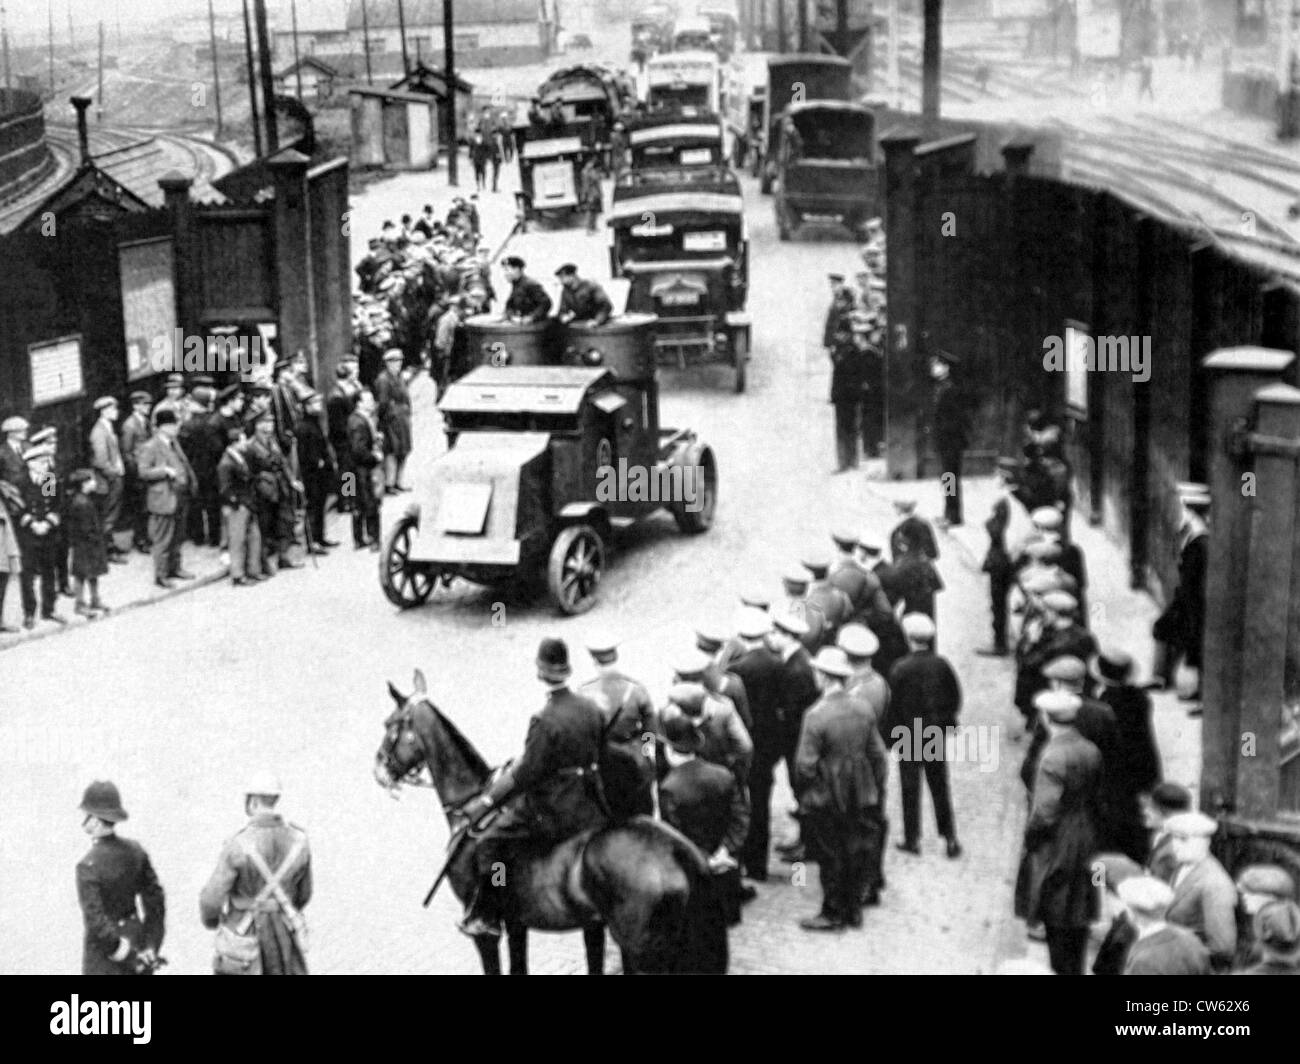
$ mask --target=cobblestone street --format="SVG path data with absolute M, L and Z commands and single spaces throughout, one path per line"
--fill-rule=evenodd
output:
M 534 672 L 536 644 L 546 634 L 568 640 L 580 679 L 589 668 L 582 637 L 597 626 L 624 637 L 622 660 L 660 705 L 671 677 L 670 660 L 691 644 L 694 625 L 731 618 L 740 589 L 780 590 L 779 573 L 808 551 L 830 552 L 829 530 L 839 524 L 889 531 L 900 487 L 867 474 L 834 477 L 829 366 L 819 344 L 826 300 L 826 272 L 858 267 L 857 248 L 836 232 L 777 244 L 770 201 L 746 177 L 754 323 L 749 392 L 733 395 L 728 367 L 665 372 L 661 379 L 662 424 L 694 427 L 715 449 L 721 474 L 716 526 L 706 536 L 682 537 L 666 514 L 633 527 L 616 541 L 601 600 L 590 614 L 560 619 L 546 603 L 509 600 L 457 583 L 416 611 L 396 612 L 379 591 L 374 555 L 348 547 L 266 584 L 236 589 L 226 581 L 0 652 L 0 806 L 9 814 L 0 847 L 0 931 L 9 972 L 77 972 L 82 941 L 72 868 L 87 846 L 75 806 L 90 778 L 113 778 L 132 816 L 122 833 L 144 842 L 167 892 L 169 973 L 202 973 L 209 969 L 211 937 L 198 922 L 197 896 L 224 839 L 242 825 L 241 781 L 262 767 L 278 771 L 287 815 L 312 836 L 316 894 L 306 913 L 313 930 L 312 970 L 319 973 L 471 973 L 480 970 L 472 945 L 454 929 L 459 905 L 446 888 L 426 912 L 419 903 L 437 870 L 449 832 L 430 791 L 405 790 L 397 802 L 375 785 L 369 770 L 391 706 L 386 681 L 409 691 L 414 667 L 427 674 L 432 698 L 494 764 L 519 752 L 528 716 L 542 703 Z M 965 854 L 948 861 L 935 834 L 927 796 L 922 857 L 893 849 L 901 834 L 896 771 L 889 781 L 889 847 L 883 905 L 866 913 L 864 929 L 817 937 L 799 929 L 820 902 L 815 869 L 791 869 L 773 858 L 770 878 L 732 936 L 732 970 L 741 973 L 962 973 L 992 971 L 1004 957 L 1025 952 L 1020 925 L 1010 917 L 1024 790 L 1017 776 L 1024 744 L 1010 699 L 1012 665 L 971 649 L 988 641 L 987 581 L 980 571 L 987 483 L 970 482 L 965 528 L 941 537 L 940 650 L 952 659 L 966 689 L 962 724 L 997 727 L 996 763 L 952 766 L 957 823 Z M 352 241 L 358 255 L 384 218 L 417 212 L 425 201 L 444 211 L 450 195 L 442 174 L 408 175 L 373 185 L 353 202 Z M 1144 656 L 1151 607 L 1122 585 L 1117 549 L 1094 534 L 1087 543 L 1099 599 L 1110 607 L 1098 629 Z M 604 238 L 576 229 L 530 232 L 509 246 L 529 260 L 529 273 L 550 284 L 554 268 L 567 259 L 602 281 L 609 275 Z M 561 973 L 584 967 L 580 935 L 533 936 L 532 970 Z M 1172 703 L 1158 712 L 1170 777 L 1193 783 L 1190 736 Z M 487 241 L 495 248 L 513 225 L 512 181 L 483 197 Z M 437 424 L 417 414 L 416 494 L 389 500 L 386 523 L 407 498 L 418 498 L 424 464 L 443 446 Z M 776 842 L 793 835 L 785 784 L 774 793 Z M 917 485 L 921 512 L 938 513 L 938 487 Z

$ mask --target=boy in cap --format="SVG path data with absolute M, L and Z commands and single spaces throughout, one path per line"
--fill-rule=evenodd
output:
M 1151 876 L 1134 876 L 1119 884 L 1117 892 L 1134 925 L 1136 934 L 1123 970 L 1123 975 L 1211 975 L 1210 958 L 1205 946 L 1191 933 L 1183 928 L 1167 922 L 1167 913 L 1173 899 L 1173 892 L 1167 884 Z
M 869 703 L 844 688 L 854 671 L 844 651 L 830 646 L 821 648 L 813 662 L 823 693 L 804 715 L 794 761 L 795 778 L 799 781 L 800 820 L 809 856 L 819 863 L 823 893 L 821 912 L 799 923 L 804 930 L 829 931 L 861 926 L 863 898 L 878 888 L 872 881 L 873 851 L 878 848 L 879 809 L 885 797 L 888 757 Z
M 586 645 L 598 674 L 580 688 L 578 692 L 598 705 L 605 720 L 606 755 L 602 763 L 602 780 L 611 809 L 616 816 L 627 817 L 653 813 L 653 762 L 647 756 L 648 737 L 656 732 L 656 723 L 653 704 L 644 686 L 626 675 L 618 666 L 618 642 L 606 633 L 596 633 L 588 638 Z
M 1174 894 L 1167 916 L 1168 922 L 1189 928 L 1208 947 L 1215 972 L 1223 972 L 1231 967 L 1237 944 L 1236 911 L 1237 895 L 1233 882 L 1218 860 L 1210 852 L 1210 841 L 1218 826 L 1214 819 L 1198 811 L 1189 811 L 1170 816 L 1164 826 L 1171 836 L 1173 857 L 1178 867 L 1171 884 Z
M 947 857 L 954 859 L 962 854 L 955 827 L 946 757 L 947 743 L 941 743 L 937 757 L 922 755 L 920 762 L 912 755 L 923 748 L 922 738 L 933 733 L 930 729 L 938 728 L 945 737 L 956 724 L 963 700 L 960 682 L 950 663 L 934 651 L 935 629 L 933 621 L 922 613 L 905 614 L 902 624 L 910 652 L 893 666 L 888 678 L 891 701 L 880 731 L 891 748 L 903 744 L 899 775 L 904 819 L 904 838 L 897 848 L 913 855 L 920 855 L 921 819 L 921 780 L 923 773 L 929 789 L 939 835 L 945 839 Z
M 126 480 L 126 504 L 130 514 L 134 549 L 141 553 L 148 553 L 150 548 L 147 525 L 148 517 L 145 495 L 146 489 L 138 474 L 138 464 L 140 451 L 151 435 L 149 415 L 153 397 L 147 392 L 137 390 L 130 395 L 131 412 L 123 422 L 120 433 L 119 446 L 125 470 Z
M 25 629 L 34 628 L 37 603 L 35 584 L 40 579 L 40 606 L 42 618 L 61 625 L 67 621 L 55 611 L 56 599 L 58 532 L 61 521 L 60 491 L 52 470 L 54 450 L 49 444 L 30 445 L 23 453 L 28 473 L 21 489 L 22 507 L 16 521 L 21 557 L 21 590 Z
M 1082 700 L 1073 692 L 1052 690 L 1036 694 L 1034 703 L 1050 735 L 1038 764 L 1016 886 L 1015 915 L 1028 923 L 1043 925 L 1053 971 L 1057 974 L 1083 975 L 1089 925 L 1097 914 L 1097 893 L 1092 881 L 1092 858 L 1098 847 L 1098 801 L 1102 778 L 1101 753 L 1073 727 Z
M 1254 918 L 1253 928 L 1260 954 L 1259 962 L 1241 970 L 1236 974 L 1249 975 L 1300 975 L 1300 906 L 1289 900 L 1279 900 L 1267 903 Z
M 159 962 L 157 952 L 164 938 L 165 896 L 145 850 L 139 843 L 116 835 L 116 825 L 128 818 L 116 786 L 108 781 L 94 781 L 86 788 L 80 806 L 83 830 L 91 839 L 91 849 L 76 866 L 77 893 L 85 924 L 82 975 L 119 975 L 152 974 Z
M 556 842 L 602 822 L 605 814 L 594 798 L 585 774 L 600 757 L 605 721 L 597 704 L 569 689 L 570 666 L 567 646 L 561 639 L 547 638 L 540 643 L 537 658 L 538 679 L 547 689 L 546 704 L 530 721 L 522 755 L 492 783 L 485 793 L 471 800 L 463 809 L 467 822 L 473 826 L 508 796 L 515 799 L 479 837 L 472 859 L 479 881 L 459 927 L 470 937 L 499 936 L 503 902 L 497 880 L 498 865 L 507 865 L 520 840 Z
M 96 474 L 90 469 L 81 469 L 73 472 L 68 479 L 68 490 L 72 496 L 67 506 L 66 520 L 70 550 L 70 571 L 73 578 L 76 602 L 75 613 L 90 618 L 109 611 L 101 601 L 99 591 L 99 578 L 108 572 L 108 558 L 105 538 L 98 507 L 93 499 L 96 487 Z M 91 600 L 87 603 L 85 594 L 88 584 Z
M 119 411 L 117 399 L 105 395 L 95 401 L 94 408 L 99 415 L 89 434 L 95 480 L 93 489 L 100 507 L 100 517 L 109 561 L 120 564 L 124 563 L 123 553 L 117 547 L 114 537 L 120 522 L 126 467 L 114 427 Z

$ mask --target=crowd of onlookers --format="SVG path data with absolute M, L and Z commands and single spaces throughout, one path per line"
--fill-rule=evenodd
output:
M 185 565 L 183 544 L 215 547 L 228 554 L 232 580 L 238 587 L 272 577 L 338 545 L 326 532 L 327 503 L 352 516 L 354 547 L 379 550 L 379 510 L 383 495 L 406 491 L 403 469 L 411 448 L 411 404 L 402 351 L 390 348 L 371 387 L 362 386 L 357 356 L 344 357 L 327 395 L 314 388 L 303 352 L 276 359 L 266 374 L 218 388 L 210 375 L 168 374 L 161 400 L 140 389 L 124 399 L 104 395 L 93 404 L 97 416 L 84 448 L 60 439 L 53 425 L 34 429 L 26 417 L 14 414 L 0 424 L 0 622 L 2 628 L 5 592 L 11 576 L 19 578 L 23 627 L 33 629 L 38 619 L 64 625 L 58 596 L 75 597 L 75 613 L 93 618 L 109 610 L 99 584 L 113 566 L 127 561 L 127 543 L 152 557 L 154 583 L 164 589 L 196 577 Z M 90 465 L 72 469 L 68 460 L 88 451 Z

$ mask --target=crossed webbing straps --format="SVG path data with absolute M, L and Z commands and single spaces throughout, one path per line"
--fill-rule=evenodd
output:
M 241 843 L 243 850 L 265 882 L 249 906 L 249 912 L 261 911 L 267 900 L 274 896 L 291 926 L 296 926 L 302 917 L 290 900 L 281 882 L 282 877 L 291 870 L 306 847 L 305 833 L 297 832 L 293 844 L 278 869 L 272 872 L 262 855 L 255 846 L 248 843 Z

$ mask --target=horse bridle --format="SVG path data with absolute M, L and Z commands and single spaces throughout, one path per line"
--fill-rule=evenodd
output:
M 390 730 L 396 731 L 398 739 L 404 730 L 420 754 L 420 761 L 406 770 L 400 778 L 391 771 L 395 763 L 390 754 L 385 756 L 395 787 L 403 785 L 437 790 L 432 773 L 430 752 L 422 736 L 413 724 L 413 708 L 420 703 L 429 706 L 432 713 L 437 711 L 428 698 L 408 698 L 396 715 Z M 451 817 L 459 814 L 468 803 L 478 796 L 481 790 L 453 802 L 444 802 L 439 794 L 439 800 L 445 815 Z M 427 769 L 427 778 L 423 775 Z

